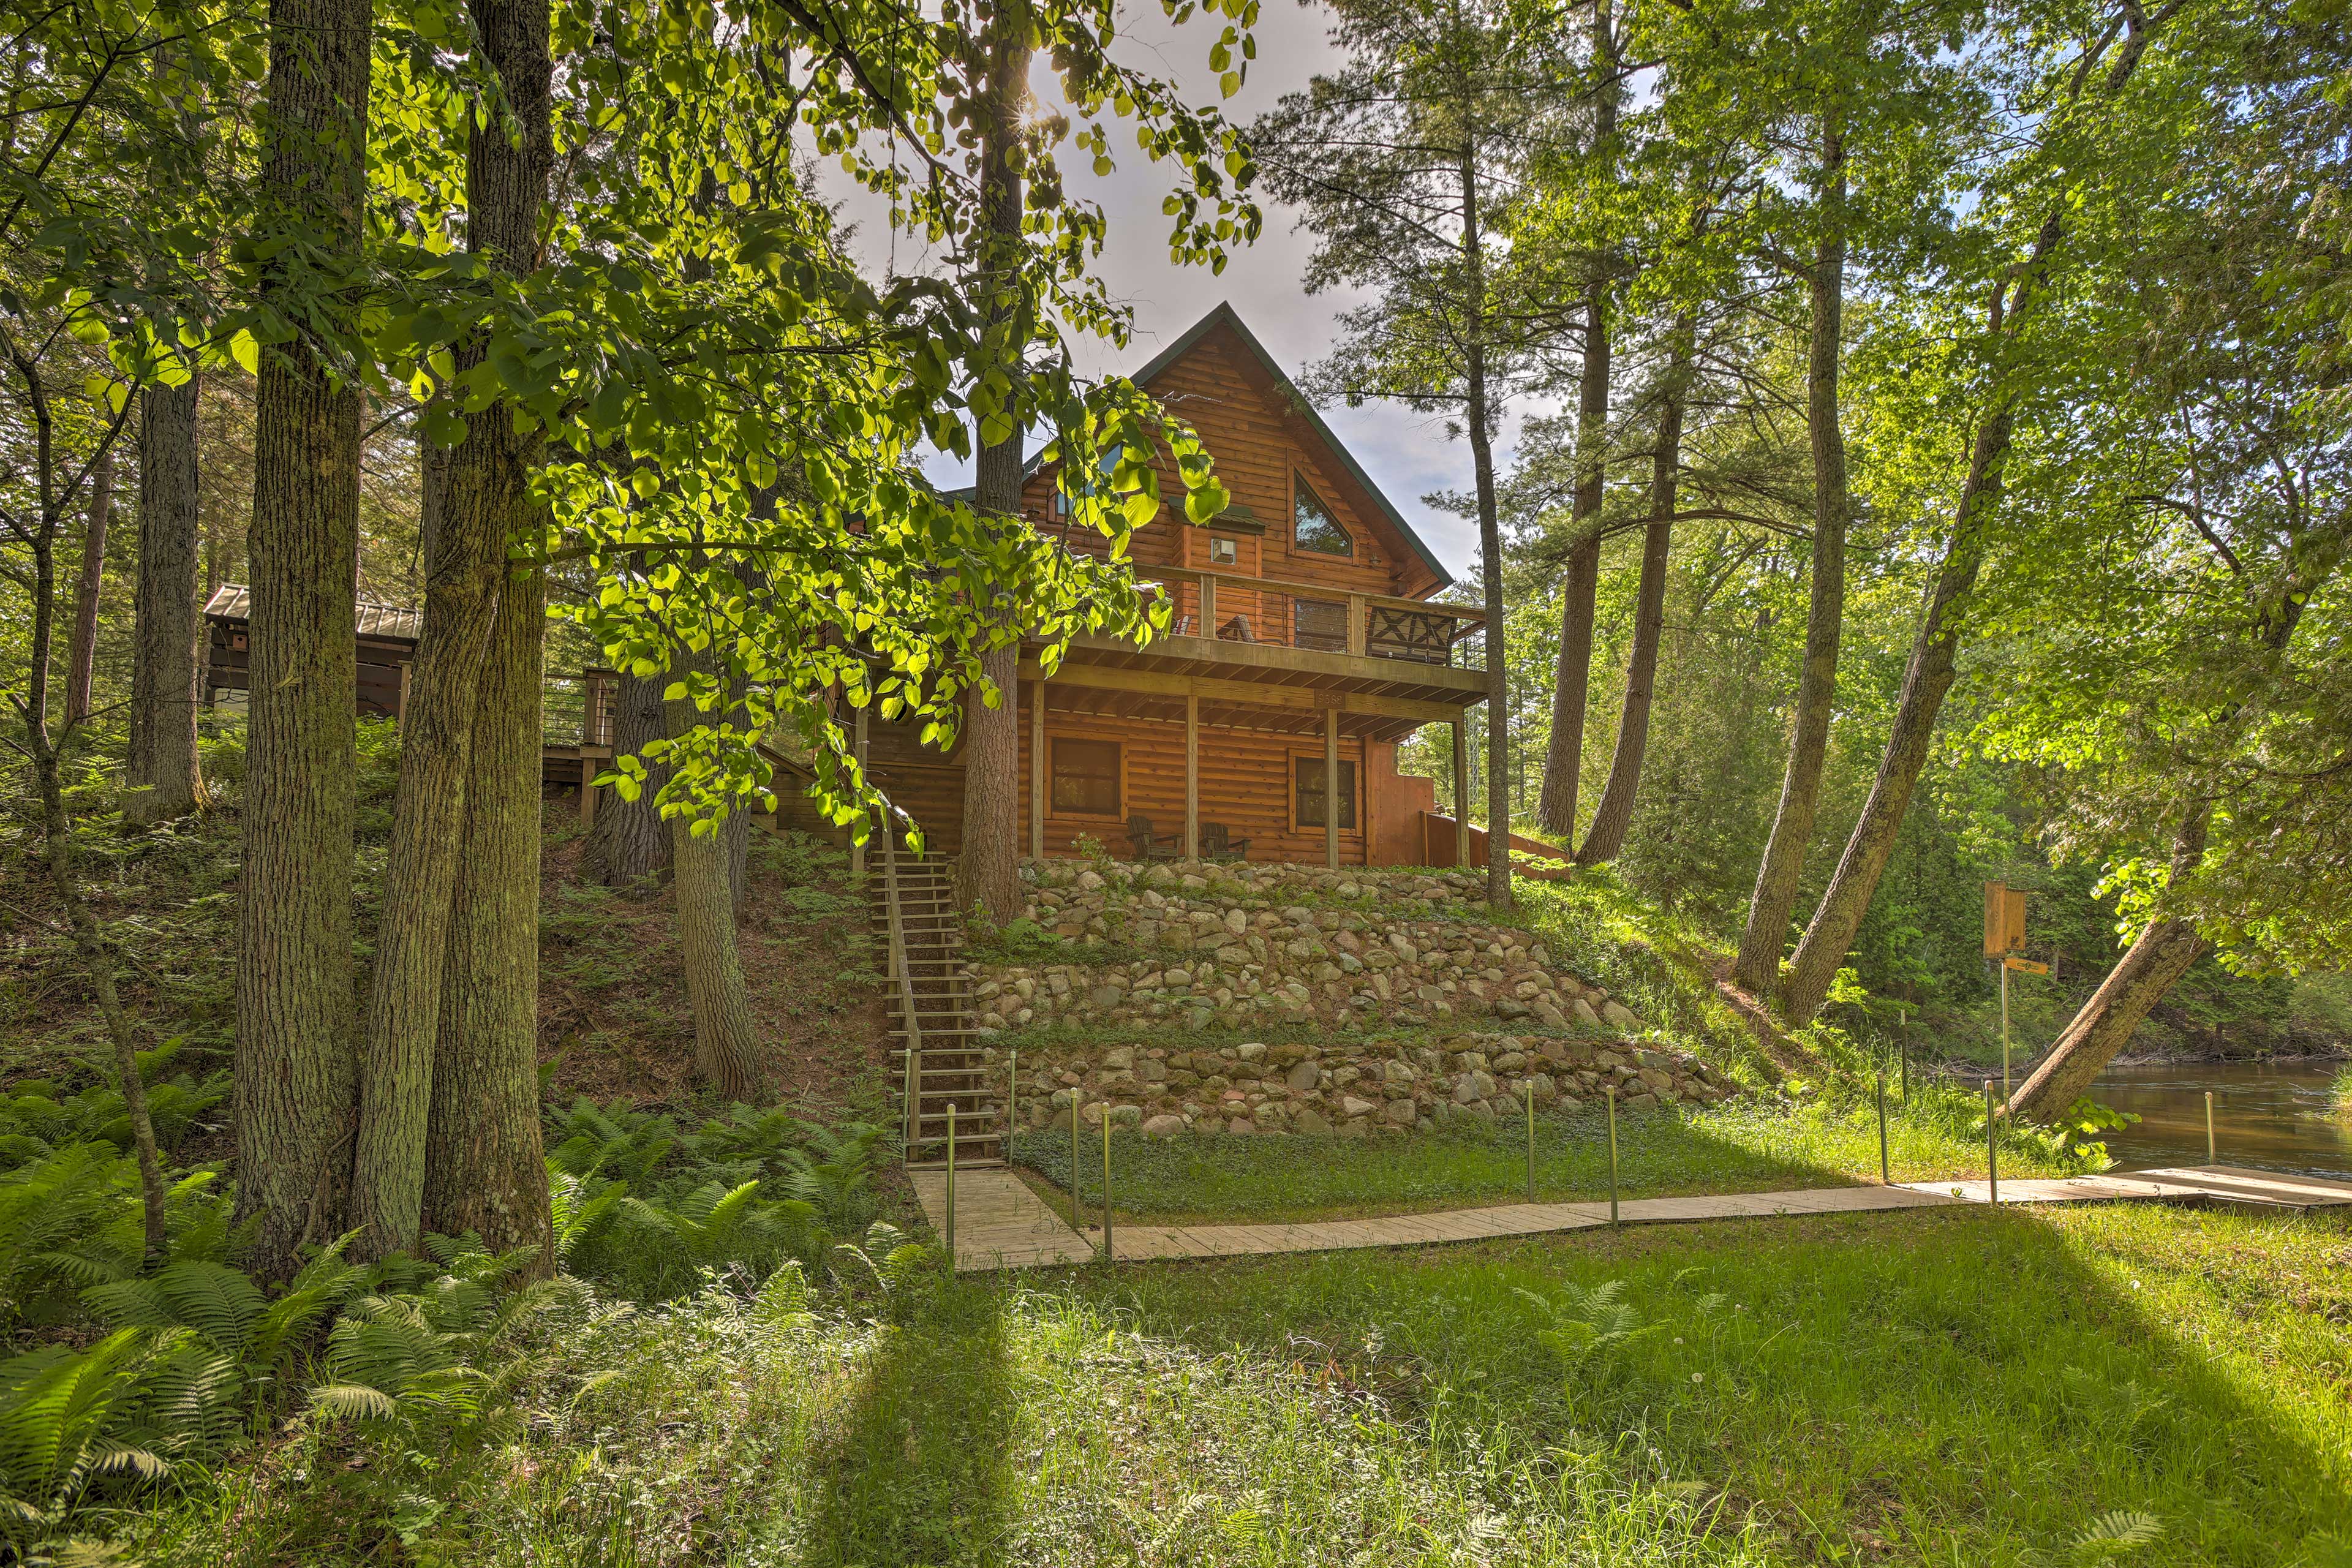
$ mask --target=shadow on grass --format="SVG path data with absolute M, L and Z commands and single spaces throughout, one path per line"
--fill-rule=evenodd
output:
M 1528 1189 L 1528 1147 L 1525 1122 L 1497 1121 L 1400 1137 L 1206 1134 L 1153 1142 L 1126 1131 L 1114 1135 L 1112 1189 L 1119 1215 L 1131 1222 L 1207 1218 L 1276 1221 L 1412 1212 L 1524 1201 Z M 1665 1112 L 1620 1113 L 1617 1180 L 1623 1198 L 1846 1186 L 1877 1174 L 1874 1129 L 1801 1121 L 1781 1112 L 1725 1109 L 1689 1117 Z M 1609 1141 L 1605 1111 L 1537 1118 L 1535 1193 L 1538 1201 L 1605 1201 L 1610 1190 Z M 1062 1129 L 1023 1133 L 1014 1142 L 1013 1161 L 1044 1179 L 1066 1205 L 1071 1179 L 1071 1135 Z M 1099 1215 L 1103 1181 L 1099 1132 L 1090 1131 L 1079 1140 L 1079 1195 L 1090 1216 Z M 1897 1180 L 1958 1176 L 1939 1163 L 1932 1169 L 1896 1170 Z
M 814 1568 L 889 1564 L 965 1565 L 980 1568 L 1001 1563 L 1016 1526 L 1008 1466 L 1019 1406 L 1001 1298 L 976 1286 L 948 1283 L 905 1324 L 887 1330 L 877 1341 L 847 1405 L 811 1453 L 816 1488 L 805 1561 Z
M 1322 1255 L 1077 1277 L 1069 1287 L 1125 1311 L 1141 1332 L 1326 1364 L 1360 1385 L 1411 1391 L 1403 1403 L 1484 1430 L 1497 1450 L 1590 1449 L 1594 1434 L 1635 1433 L 1671 1482 L 1710 1488 L 1795 1553 L 1822 1561 L 2007 1564 L 2104 1559 L 2075 1542 L 2116 1510 L 2150 1517 L 2160 1533 L 2132 1563 L 2252 1568 L 2352 1562 L 2352 1414 L 2330 1389 L 2347 1342 L 2332 1320 L 2352 1299 L 2339 1268 L 2342 1226 L 2119 1207 L 2052 1221 L 2023 1213 L 1938 1212 L 1709 1225 L 1423 1252 Z M 1615 1320 L 1578 1292 L 1617 1279 L 1630 1318 Z

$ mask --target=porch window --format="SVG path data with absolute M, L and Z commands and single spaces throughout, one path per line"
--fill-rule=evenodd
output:
M 1295 826 L 1302 829 L 1326 826 L 1325 759 L 1302 755 L 1293 757 Z M 1356 826 L 1357 768 L 1355 762 L 1343 760 L 1338 766 L 1340 793 L 1339 827 L 1351 831 Z
M 1051 742 L 1051 804 L 1056 814 L 1118 817 L 1121 811 L 1121 749 L 1118 742 L 1057 737 Z
M 1302 476 L 1293 472 L 1294 545 L 1299 551 L 1339 556 L 1353 556 L 1353 541 L 1328 507 L 1313 490 Z
M 1231 567 L 1236 565 L 1238 561 L 1237 541 L 1230 538 L 1212 537 L 1209 542 L 1209 563 L 1213 567 Z

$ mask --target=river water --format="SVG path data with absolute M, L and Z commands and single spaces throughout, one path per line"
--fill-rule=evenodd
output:
M 2205 1092 L 2213 1093 L 2216 1159 L 2222 1163 L 2310 1174 L 2352 1176 L 2352 1126 L 2333 1117 L 2332 1084 L 2340 1065 L 2330 1061 L 2275 1063 L 2240 1061 L 2112 1067 L 2097 1079 L 2090 1094 L 2095 1100 L 2144 1119 L 2128 1129 L 2104 1135 L 2118 1167 L 2129 1170 L 2206 1163 Z

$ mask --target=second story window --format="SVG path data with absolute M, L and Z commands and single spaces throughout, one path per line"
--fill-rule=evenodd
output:
M 1233 567 L 1238 564 L 1237 542 L 1234 539 L 1212 537 L 1209 542 L 1208 563 L 1213 567 Z
M 1294 543 L 1297 551 L 1346 557 L 1354 555 L 1353 541 L 1330 510 L 1300 475 L 1293 474 Z
M 1114 446 L 1106 452 L 1097 464 L 1097 477 L 1086 482 L 1078 488 L 1078 494 L 1090 498 L 1105 492 L 1125 450 L 1123 444 Z M 1054 500 L 1054 516 L 1067 517 L 1074 511 L 1070 492 L 1057 480 Z

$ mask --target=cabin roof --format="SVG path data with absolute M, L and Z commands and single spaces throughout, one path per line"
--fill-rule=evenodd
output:
M 1403 516 L 1372 480 L 1227 300 L 1220 302 L 1133 375 L 1134 383 L 1143 387 L 1181 360 L 1220 324 L 1228 327 L 1309 426 L 1346 473 L 1437 581 L 1434 586 L 1439 591 L 1456 581 Z
M 421 612 L 415 608 L 361 600 L 356 603 L 356 636 L 415 642 L 420 637 Z M 205 617 L 226 621 L 247 621 L 250 617 L 250 589 L 242 584 L 223 584 L 203 608 Z

